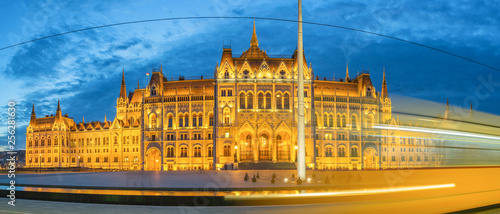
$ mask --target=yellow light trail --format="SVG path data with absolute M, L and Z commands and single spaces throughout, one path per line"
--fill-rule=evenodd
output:
M 227 200 L 247 200 L 252 199 L 256 200 L 261 199 L 280 198 L 297 197 L 303 198 L 310 197 L 333 196 L 341 196 L 364 195 L 390 193 L 399 192 L 412 191 L 447 188 L 451 188 L 457 186 L 453 183 L 448 184 L 439 184 L 435 185 L 415 186 L 406 187 L 388 188 L 381 188 L 373 189 L 353 190 L 345 191 L 325 192 L 309 193 L 289 194 L 284 194 L 266 195 L 260 194 L 256 195 L 234 196 L 228 195 L 223 197 Z

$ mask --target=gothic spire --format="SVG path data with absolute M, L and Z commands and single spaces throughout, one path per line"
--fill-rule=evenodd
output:
M 345 80 L 346 82 L 350 81 L 349 75 L 348 64 L 346 61 L 346 75 Z
M 251 41 L 251 47 L 258 47 L 258 41 L 256 33 L 255 21 L 254 19 L 253 28 L 253 33 Z
M 385 66 L 383 69 L 383 75 L 382 90 L 382 96 L 380 97 L 386 97 L 388 96 L 387 87 L 385 72 Z
M 124 76 L 124 70 L 123 68 L 122 73 L 121 89 L 120 92 L 120 98 L 124 98 L 125 99 L 127 97 L 126 92 L 126 86 Z
M 36 120 L 36 116 L 34 102 L 33 104 L 32 111 L 31 115 L 30 124 L 35 124 Z
M 62 114 L 60 105 L 60 101 L 58 98 L 58 104 L 56 112 L 56 118 L 62 118 Z

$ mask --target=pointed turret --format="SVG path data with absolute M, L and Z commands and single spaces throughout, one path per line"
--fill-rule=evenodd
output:
M 345 82 L 349 82 L 350 80 L 349 75 L 348 64 L 346 61 L 346 73 Z
M 30 125 L 34 125 L 36 122 L 36 116 L 34 103 L 33 102 L 31 117 L 30 121 Z
M 106 115 L 105 113 L 104 121 L 106 124 L 107 120 Z
M 448 119 L 450 115 L 449 116 L 450 113 L 449 100 L 447 99 L 446 109 L 445 110 L 444 119 Z
M 126 86 L 124 76 L 124 68 L 122 71 L 122 78 L 121 85 L 120 94 L 120 98 L 126 99 L 127 97 L 126 90 Z
M 383 73 L 383 77 L 382 88 L 382 92 L 381 97 L 383 98 L 388 97 L 387 86 L 385 72 L 385 68 L 384 66 Z
M 140 89 L 140 79 L 138 77 L 137 88 L 138 89 Z
M 58 104 L 56 112 L 56 118 L 62 118 L 62 114 L 60 105 L 60 101 L 58 98 Z
M 256 33 L 255 19 L 254 21 L 253 26 L 253 34 L 251 40 L 251 47 L 258 47 L 258 41 Z

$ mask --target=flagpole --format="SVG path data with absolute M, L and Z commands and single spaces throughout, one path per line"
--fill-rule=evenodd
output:
M 303 182 L 306 178 L 305 150 L 305 124 L 304 101 L 304 72 L 303 65 L 304 67 L 303 56 L 303 43 L 302 20 L 302 7 L 301 0 L 298 0 L 298 51 L 297 55 L 298 61 L 298 112 L 297 141 L 298 151 L 297 160 L 297 178 L 300 178 Z

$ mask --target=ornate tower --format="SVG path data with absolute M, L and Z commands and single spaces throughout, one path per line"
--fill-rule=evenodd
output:
M 120 93 L 118 98 L 117 101 L 116 110 L 117 108 L 116 117 L 116 118 L 122 120 L 126 118 L 126 109 L 128 101 L 127 93 L 126 89 L 126 85 L 124 77 L 124 68 L 122 71 L 122 76 Z

